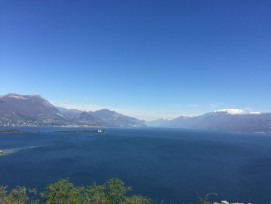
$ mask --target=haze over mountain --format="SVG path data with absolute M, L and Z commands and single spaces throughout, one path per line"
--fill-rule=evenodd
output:
M 73 109 L 58 108 L 51 104 L 50 102 L 38 95 L 26 95 L 12 94 L 8 94 L 0 97 L 0 126 L 70 126 L 111 127 L 133 127 L 144 126 L 144 121 L 131 117 L 123 115 L 119 113 L 105 109 L 92 112 L 84 112 L 79 110 Z
M 253 132 L 271 132 L 271 113 L 250 112 L 245 110 L 237 109 L 224 109 L 197 116 L 189 117 L 185 116 L 181 116 L 174 119 L 173 120 L 163 119 L 147 122 L 147 125 L 151 127 L 164 127 L 185 128 L 202 129 L 217 130 L 230 131 Z
M 38 95 L 30 95 L 8 94 L 0 97 L 0 126 L 76 126 L 99 127 L 142 127 L 146 125 L 150 127 L 190 128 L 197 129 L 219 130 L 228 131 L 257 132 L 271 132 L 271 113 L 250 112 L 245 110 L 237 109 L 223 109 L 197 116 L 190 117 L 186 116 L 181 116 L 171 120 L 164 118 L 158 120 L 147 122 L 112 111 L 107 109 L 103 109 L 95 111 L 88 111 L 88 112 L 75 109 L 67 109 L 55 106 L 45 99 Z
M 69 119 L 72 119 L 77 115 L 83 111 L 76 109 L 68 109 L 61 107 L 57 107 L 57 108 L 63 116 L 64 116 Z

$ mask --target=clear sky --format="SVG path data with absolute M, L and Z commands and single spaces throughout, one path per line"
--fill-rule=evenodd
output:
M 167 1 L 151 0 L 48 0 L 0 0 L 0 96 L 7 93 L 30 94 L 39 94 L 56 105 L 87 110 L 96 110 L 102 108 L 108 108 L 126 114 L 148 120 L 163 117 L 175 117 L 181 115 L 196 115 L 222 108 L 240 108 L 255 111 L 271 112 L 271 1 L 229 0 L 171 0 Z

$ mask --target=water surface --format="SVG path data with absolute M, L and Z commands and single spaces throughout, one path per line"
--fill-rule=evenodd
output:
M 203 196 L 209 192 L 215 192 L 219 194 L 216 200 L 240 201 L 258 203 L 271 203 L 271 136 L 262 134 L 226 133 L 179 129 L 146 129 L 108 129 L 105 134 L 91 133 L 57 133 L 52 129 L 38 129 L 40 133 L 4 134 L 0 134 L 0 149 L 4 149 L 6 154 L 0 157 L 0 185 L 7 185 L 11 186 L 22 185 L 41 188 L 47 184 L 61 178 L 69 177 L 71 181 L 77 184 L 90 184 L 94 182 L 102 183 L 115 176 L 120 178 L 133 187 L 134 192 L 151 197 L 156 201 L 165 200 L 165 203 L 196 203 L 199 196 Z

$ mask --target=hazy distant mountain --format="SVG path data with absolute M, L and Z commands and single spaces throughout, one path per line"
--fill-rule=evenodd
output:
M 111 111 L 107 109 L 104 109 L 93 112 L 91 111 L 89 112 L 83 112 L 75 117 L 72 122 L 79 124 L 84 125 L 90 125 L 90 120 L 92 124 L 101 124 L 102 126 L 119 127 L 139 127 L 144 126 L 144 121 L 139 120 L 135 118 L 123 115 L 114 111 Z
M 92 114 L 92 112 L 84 112 L 86 111 L 82 112 L 77 115 L 72 119 L 72 123 L 81 126 L 102 126 L 106 127 L 108 126 L 112 127 L 113 125 L 110 124 L 105 122 L 105 121 L 98 119 L 100 118 L 95 118 Z
M 186 117 L 182 116 L 171 120 L 160 120 L 159 125 L 155 125 L 155 127 L 168 127 L 189 128 L 202 129 L 219 130 L 230 131 L 253 132 L 271 132 L 271 113 L 248 112 L 244 110 L 238 109 L 226 109 L 222 110 L 216 111 L 197 116 L 191 117 Z M 151 121 L 146 124 L 149 126 L 154 126 Z
M 123 115 L 116 112 L 105 109 L 93 112 L 83 112 L 79 110 L 73 109 L 57 108 L 45 99 L 38 95 L 26 95 L 12 94 L 8 94 L 0 97 L 0 126 L 65 126 L 69 125 L 79 126 L 83 126 L 124 127 L 135 127 L 144 126 L 144 121 L 138 120 L 138 119 Z
M 152 127 L 166 127 L 170 125 L 168 123 L 171 121 L 166 118 L 162 118 L 160 119 L 159 119 L 151 121 L 147 121 L 146 124 L 147 126 Z
M 84 112 L 74 109 L 57 108 L 45 99 L 38 95 L 30 95 L 8 94 L 0 97 L 0 126 L 68 126 L 72 125 L 75 126 L 108 127 L 140 127 L 145 126 L 145 121 L 139 120 L 135 118 L 123 115 L 114 111 L 104 109 L 96 111 Z M 199 116 L 189 117 L 182 116 L 171 120 L 165 119 L 165 118 L 154 121 L 146 122 L 147 126 L 154 127 L 168 127 L 189 128 L 218 130 L 233 131 L 256 132 L 271 132 L 271 113 L 267 113 L 251 112 L 239 109 L 225 109 L 204 114 Z
M 123 115 L 114 111 L 111 111 L 107 109 L 104 109 L 93 112 L 92 113 L 92 114 L 94 117 L 102 120 L 109 124 L 111 124 L 114 126 L 118 126 L 123 127 L 128 126 L 126 127 L 139 126 L 143 126 L 145 122 L 141 120 L 139 120 L 135 118 Z
M 68 119 L 72 119 L 76 116 L 82 112 L 84 112 L 76 109 L 68 109 L 61 107 L 57 107 L 57 108 L 63 116 L 67 118 Z

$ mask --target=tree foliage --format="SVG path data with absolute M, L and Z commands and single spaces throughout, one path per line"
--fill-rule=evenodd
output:
M 101 185 L 94 184 L 90 186 L 76 186 L 67 179 L 62 179 L 57 182 L 48 185 L 42 192 L 38 194 L 35 189 L 27 189 L 26 187 L 20 186 L 14 188 L 9 191 L 7 186 L 0 186 L 0 204 L 24 204 L 28 203 L 35 204 L 41 203 L 52 204 L 150 204 L 152 203 L 151 199 L 144 197 L 140 195 L 131 195 L 128 193 L 132 191 L 132 188 L 125 185 L 123 181 L 117 178 L 112 178 L 107 182 Z M 32 195 L 36 195 L 35 200 Z
M 31 198 L 32 194 L 36 195 L 36 193 L 37 193 L 35 189 L 27 189 L 26 187 L 22 186 L 18 186 L 14 188 L 9 191 L 7 186 L 0 186 L 0 204 L 21 204 L 30 203 L 35 204 L 33 203 L 38 203 L 39 201 L 32 199 Z

